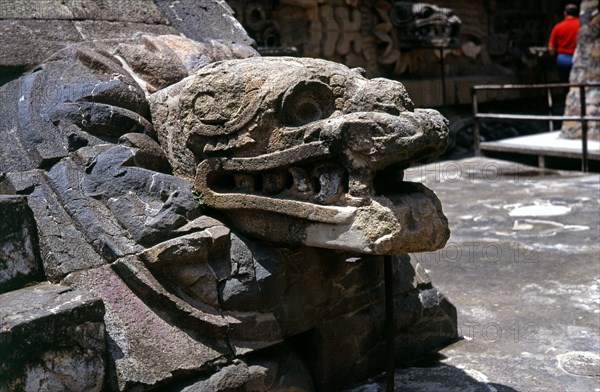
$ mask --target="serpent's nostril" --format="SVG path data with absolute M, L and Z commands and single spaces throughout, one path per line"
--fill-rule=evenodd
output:
M 407 167 L 405 165 L 393 164 L 376 173 L 373 179 L 373 190 L 376 196 L 401 193 L 405 193 L 407 190 L 408 183 L 404 182 L 404 171 Z

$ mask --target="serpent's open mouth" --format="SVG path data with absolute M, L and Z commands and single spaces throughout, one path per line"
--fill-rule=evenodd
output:
M 365 187 L 350 187 L 348 171 L 342 165 L 328 161 L 307 161 L 283 167 L 254 172 L 218 171 L 211 172 L 207 179 L 208 188 L 212 191 L 221 195 L 230 194 L 235 194 L 239 197 L 247 194 L 251 195 L 288 200 L 293 200 L 327 206 L 359 206 L 361 195 L 365 193 Z M 404 172 L 405 166 L 391 165 L 383 170 L 375 172 L 371 184 L 367 186 L 367 192 L 370 197 L 387 196 L 420 192 L 422 188 L 420 184 L 404 181 Z
M 303 201 L 323 205 L 339 205 L 340 201 L 348 190 L 348 173 L 341 165 L 325 162 L 305 162 L 301 164 L 251 173 L 243 172 L 212 172 L 208 179 L 208 185 L 210 189 L 221 194 L 226 193 L 250 194 L 260 196 Z
M 268 160 L 263 157 L 225 159 L 221 158 L 209 159 L 198 165 L 195 189 L 204 189 L 203 200 L 207 206 L 218 209 L 230 215 L 233 225 L 250 235 L 289 242 L 293 238 L 311 246 L 340 249 L 361 253 L 382 254 L 420 251 L 439 248 L 444 245 L 448 237 L 447 222 L 441 210 L 441 204 L 433 192 L 420 184 L 403 181 L 405 165 L 393 164 L 380 171 L 361 173 L 361 181 L 353 181 L 354 175 L 333 157 L 308 144 L 294 149 L 280 152 L 281 159 L 270 155 Z M 268 226 L 262 227 L 256 224 L 266 214 L 271 218 Z M 312 150 L 313 156 L 308 158 L 298 150 Z M 289 162 L 293 155 L 306 158 Z

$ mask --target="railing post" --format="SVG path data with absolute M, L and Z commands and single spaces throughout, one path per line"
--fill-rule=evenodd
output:
M 588 148 L 587 141 L 587 121 L 585 120 L 586 112 L 586 105 L 585 88 L 584 84 L 579 86 L 580 100 L 580 115 L 581 119 L 582 141 L 582 172 L 588 172 Z
M 481 156 L 480 145 L 480 127 L 478 115 L 477 91 L 475 88 L 476 87 L 471 87 L 471 93 L 473 110 L 474 120 L 473 136 L 474 140 L 473 139 L 474 145 L 474 153 L 475 157 Z
M 441 77 L 442 93 L 443 105 L 446 106 L 447 105 L 446 90 L 445 69 L 444 56 L 444 45 L 443 45 L 439 48 L 440 52 L 440 57 Z
M 546 87 L 548 103 L 548 107 L 549 115 L 552 116 L 553 114 L 553 102 L 551 89 L 550 87 Z M 553 132 L 554 128 L 552 119 L 550 119 L 549 122 L 549 132 Z
M 481 121 L 487 119 L 495 119 L 548 120 L 550 129 L 554 131 L 553 120 L 568 121 L 575 121 L 581 123 L 581 143 L 582 141 L 581 154 L 582 163 L 581 170 L 584 172 L 589 172 L 588 130 L 588 121 L 600 121 L 600 116 L 588 116 L 586 105 L 586 87 L 600 87 L 600 83 L 558 83 L 556 84 L 528 85 L 480 85 L 471 87 L 471 95 L 474 125 L 473 130 L 473 147 L 475 157 L 482 156 L 481 129 Z M 478 113 L 478 106 L 477 91 L 482 90 L 525 89 L 542 88 L 546 89 L 550 115 L 541 116 L 537 115 L 507 115 L 499 113 Z M 580 97 L 580 111 L 579 115 L 552 115 L 553 107 L 551 88 L 563 88 L 561 87 L 578 88 Z
M 395 360 L 395 336 L 394 309 L 393 286 L 392 255 L 384 255 L 384 281 L 385 303 L 385 316 L 386 350 L 386 392 L 394 392 Z

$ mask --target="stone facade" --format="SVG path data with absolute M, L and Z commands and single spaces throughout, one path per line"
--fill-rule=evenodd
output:
M 402 81 L 416 104 L 420 106 L 436 106 L 471 103 L 470 87 L 477 84 L 487 84 L 547 82 L 552 79 L 554 68 L 550 66 L 550 58 L 541 54 L 556 17 L 562 10 L 559 0 L 528 2 L 450 0 L 436 0 L 433 4 L 403 1 L 289 0 L 275 2 L 267 0 L 247 1 L 229 0 L 236 17 L 256 42 L 260 53 L 266 55 L 289 55 L 322 58 L 365 69 L 369 77 L 381 76 Z M 514 91 L 510 94 L 491 92 L 479 96 L 480 102 L 518 98 L 528 95 Z M 442 71 L 446 77 L 443 85 L 441 76 Z

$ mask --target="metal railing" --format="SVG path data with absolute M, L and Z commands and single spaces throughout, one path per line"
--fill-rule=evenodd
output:
M 480 119 L 487 119 L 529 120 L 539 121 L 548 120 L 550 132 L 553 130 L 553 120 L 572 121 L 577 121 L 582 123 L 582 171 L 586 173 L 589 169 L 588 164 L 588 142 L 587 134 L 588 130 L 587 121 L 600 121 L 600 116 L 588 116 L 586 113 L 586 98 L 585 91 L 586 87 L 600 87 L 600 83 L 552 83 L 550 84 L 514 84 L 492 85 L 477 85 L 472 87 L 471 91 L 474 120 L 474 148 L 476 157 L 481 155 L 480 140 Z M 520 90 L 542 89 L 546 89 L 549 115 L 528 115 L 497 113 L 478 113 L 477 92 L 485 90 Z M 577 116 L 553 115 L 552 89 L 557 88 L 570 88 L 573 87 L 579 88 L 580 102 L 580 114 Z

